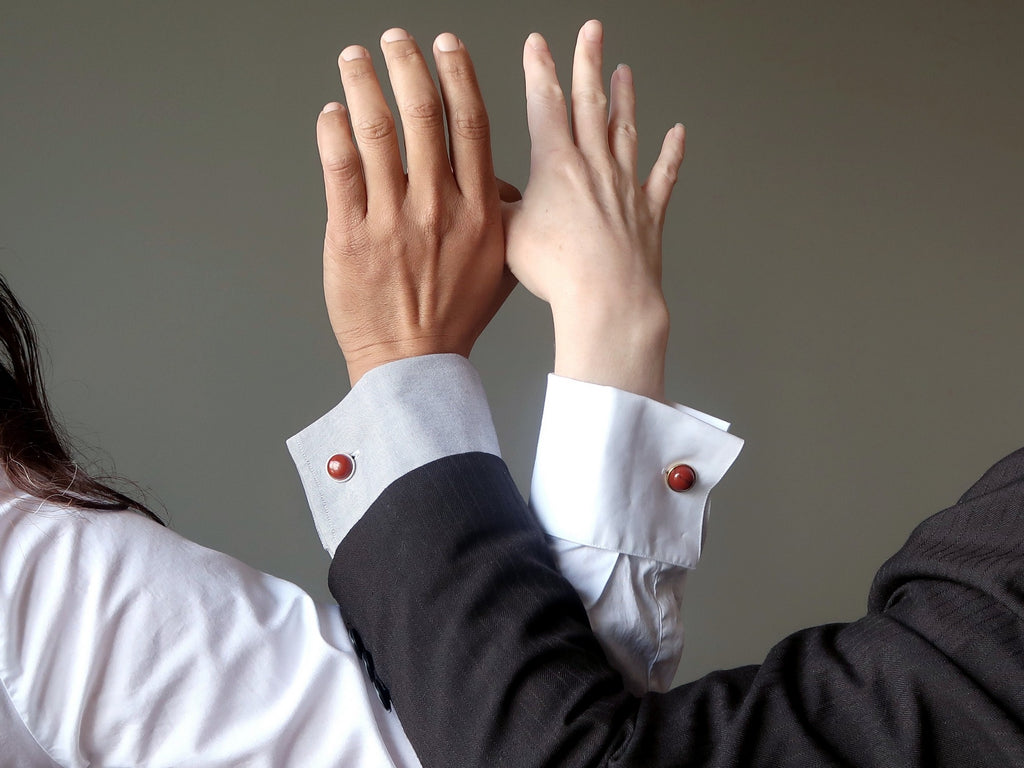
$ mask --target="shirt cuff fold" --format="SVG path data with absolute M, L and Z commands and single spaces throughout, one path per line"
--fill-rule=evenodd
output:
M 687 407 L 668 405 L 611 387 L 580 382 L 550 374 L 531 489 L 531 505 L 548 534 L 572 542 L 693 569 L 700 557 L 707 497 L 738 456 L 744 442 L 726 431 L 729 424 Z M 671 490 L 665 480 L 667 469 L 679 463 L 690 465 L 697 475 L 694 485 L 684 493 Z
M 383 491 L 398 478 L 436 459 L 468 452 L 482 452 L 500 456 L 496 433 L 480 377 L 467 359 L 453 353 L 409 358 L 380 366 L 366 373 L 336 407 L 286 442 L 296 466 L 323 546 L 332 556 L 341 541 Z M 327 472 L 328 461 L 336 454 L 348 455 L 354 462 L 354 470 L 346 481 L 334 480 Z

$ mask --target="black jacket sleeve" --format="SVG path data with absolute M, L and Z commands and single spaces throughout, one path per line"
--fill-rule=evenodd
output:
M 559 575 L 542 535 L 500 459 L 481 453 L 444 458 L 405 476 L 388 488 L 341 544 L 331 565 L 330 586 L 380 688 L 388 690 L 425 768 L 487 766 L 885 766 L 1024 766 L 1024 449 L 998 464 L 954 506 L 923 522 L 874 579 L 867 616 L 851 624 L 816 627 L 797 632 L 774 647 L 761 665 L 717 672 L 664 694 L 633 698 L 603 657 L 574 589 Z

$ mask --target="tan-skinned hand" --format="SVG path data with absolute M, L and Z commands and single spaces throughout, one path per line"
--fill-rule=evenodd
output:
M 318 118 L 317 135 L 324 175 L 328 214 L 324 252 L 324 289 L 332 327 L 347 363 L 353 386 L 369 369 L 401 358 L 447 352 L 468 356 L 477 338 L 516 283 L 505 267 L 499 184 L 506 199 L 518 199 L 518 192 L 494 178 L 488 118 L 467 49 L 455 36 L 445 32 L 435 40 L 433 51 L 440 83 L 439 94 L 416 42 L 401 28 L 385 31 L 381 44 L 404 129 L 408 173 L 403 169 L 394 119 L 386 103 L 368 51 L 360 46 L 346 47 L 338 61 L 348 109 L 332 101 Z M 450 149 L 445 140 L 445 117 L 450 132 Z
M 550 303 L 554 320 L 556 349 L 555 372 L 563 376 L 616 387 L 657 399 L 664 399 L 664 372 L 668 333 L 668 313 L 661 286 L 662 234 L 667 205 L 683 158 L 685 134 L 680 124 L 669 130 L 658 159 L 644 185 L 639 182 L 637 168 L 636 98 L 630 68 L 622 66 L 612 75 L 610 101 L 605 94 L 601 75 L 603 27 L 592 19 L 581 28 L 575 52 L 571 96 L 571 125 L 552 56 L 543 37 L 535 33 L 528 38 L 524 51 L 528 119 L 532 143 L 530 178 L 521 202 L 505 206 L 506 258 L 514 274 L 531 292 Z

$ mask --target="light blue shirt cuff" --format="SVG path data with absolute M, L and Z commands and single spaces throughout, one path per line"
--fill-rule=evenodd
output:
M 452 353 L 408 358 L 377 367 L 366 373 L 335 408 L 286 442 L 298 470 L 323 547 L 332 555 L 341 541 L 387 487 L 402 476 L 439 458 L 469 452 L 486 452 L 500 457 L 498 442 L 486 396 L 477 371 L 466 358 Z M 354 473 L 345 481 L 334 480 L 327 472 L 328 461 L 336 454 L 346 454 L 354 460 Z

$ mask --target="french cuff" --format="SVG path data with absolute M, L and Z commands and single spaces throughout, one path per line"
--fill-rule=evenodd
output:
M 376 499 L 395 480 L 424 465 L 444 457 L 469 452 L 482 452 L 500 456 L 498 441 L 483 386 L 476 370 L 466 358 L 452 353 L 402 359 L 368 371 L 335 408 L 286 442 L 299 473 L 322 545 L 332 557 L 338 545 Z
M 581 382 L 550 374 L 531 488 L 531 506 L 549 535 L 569 541 L 688 568 L 695 567 L 700 555 L 708 496 L 740 453 L 744 441 L 726 432 L 730 424 L 685 406 L 669 405 L 611 387 Z M 683 492 L 673 491 L 667 483 L 668 470 L 682 463 L 694 469 L 693 485 Z

